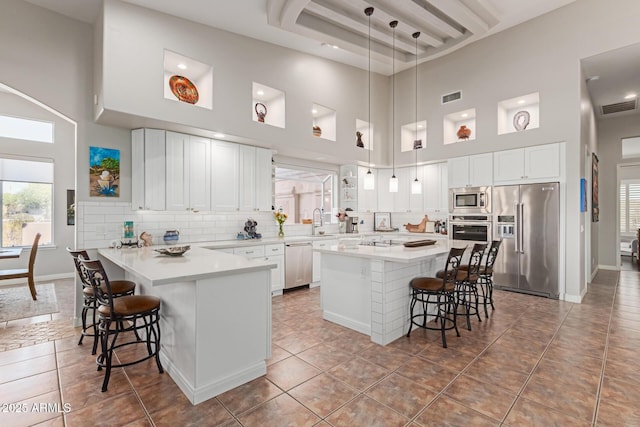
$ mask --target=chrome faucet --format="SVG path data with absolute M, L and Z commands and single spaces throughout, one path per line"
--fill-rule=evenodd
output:
M 316 230 L 318 227 L 316 224 L 315 213 L 317 210 L 320 218 L 320 223 L 319 227 L 323 227 L 323 219 L 322 210 L 319 208 L 315 208 L 312 213 L 312 235 L 316 235 Z

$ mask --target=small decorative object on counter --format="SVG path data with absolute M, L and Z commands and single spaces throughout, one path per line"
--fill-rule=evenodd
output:
M 168 245 L 174 244 L 178 242 L 179 238 L 179 231 L 177 230 L 170 230 L 166 231 L 163 237 L 164 243 Z
M 357 131 L 356 134 L 357 139 L 356 144 L 356 146 L 360 148 L 364 148 L 364 144 L 362 140 L 362 138 L 363 134 L 361 132 Z
M 428 221 L 428 215 L 425 215 L 420 224 L 415 225 L 413 224 L 408 223 L 404 225 L 406 230 L 410 232 L 417 232 L 424 233 L 426 228 L 426 225 Z
M 256 221 L 251 218 L 248 218 L 244 226 L 244 230 L 246 233 L 246 238 L 249 239 L 259 239 L 263 236 L 262 235 L 256 231 L 257 223 Z
M 274 213 L 275 218 L 279 225 L 279 228 L 278 237 L 284 237 L 283 225 L 286 220 L 288 217 L 288 215 L 282 211 L 282 208 L 278 208 L 280 209 Z
M 458 131 L 457 132 L 457 137 L 460 139 L 465 140 L 469 139 L 470 136 L 472 132 L 471 129 L 467 128 L 465 125 L 461 125 Z
M 313 135 L 317 137 L 320 137 L 322 133 L 322 131 L 320 127 L 315 125 L 313 127 Z
M 513 122 L 514 127 L 517 131 L 521 131 L 526 129 L 530 122 L 530 116 L 529 112 L 525 111 L 519 111 L 514 115 Z
M 346 211 L 344 210 L 339 210 L 339 212 L 335 215 L 338 219 L 339 223 L 339 231 L 341 234 L 346 233 L 346 223 L 348 216 Z
M 132 221 L 125 221 L 123 227 L 123 237 L 126 239 L 130 239 L 134 238 L 135 235 L 134 230 L 134 222 Z
M 257 116 L 258 122 L 259 122 L 263 123 L 267 114 L 267 110 L 266 106 L 262 103 L 258 102 L 259 103 L 256 103 L 254 108 Z
M 440 230 L 441 234 L 445 235 L 449 234 L 447 232 L 447 227 L 446 220 L 444 220 L 441 226 Z
M 152 246 L 153 243 L 152 236 L 149 232 L 148 234 L 145 230 L 145 232 L 142 232 L 140 236 L 140 240 L 142 241 L 144 246 L 148 247 Z

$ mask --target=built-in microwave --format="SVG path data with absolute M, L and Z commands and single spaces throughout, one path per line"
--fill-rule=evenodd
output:
M 491 187 L 466 187 L 462 188 L 454 188 L 449 190 L 449 203 L 450 213 L 455 214 L 491 213 Z

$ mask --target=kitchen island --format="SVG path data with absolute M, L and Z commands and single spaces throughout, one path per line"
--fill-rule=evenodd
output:
M 149 247 L 142 248 L 100 249 L 98 253 L 110 278 L 124 278 L 137 282 L 136 294 L 156 295 L 163 302 L 160 309 L 161 347 L 161 359 L 165 369 L 191 402 L 195 405 L 233 388 L 266 374 L 266 361 L 271 355 L 271 269 L 277 265 L 268 261 L 253 259 L 194 246 L 182 256 L 168 256 L 159 254 Z
M 418 276 L 434 276 L 437 271 L 444 268 L 446 258 L 451 247 L 471 247 L 474 242 L 446 240 L 436 240 L 436 245 L 410 248 L 401 245 L 360 245 L 349 247 L 340 244 L 316 250 L 322 254 L 322 278 L 321 294 L 323 318 L 370 336 L 372 341 L 381 345 L 386 345 L 406 334 L 409 326 L 410 280 Z

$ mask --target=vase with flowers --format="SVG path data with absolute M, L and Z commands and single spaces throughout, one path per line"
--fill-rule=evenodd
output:
M 284 237 L 283 225 L 288 217 L 288 215 L 282 211 L 281 207 L 278 211 L 274 212 L 274 214 L 276 221 L 277 221 L 279 226 L 278 237 Z
M 339 223 L 339 232 L 341 233 L 345 233 L 346 231 L 346 223 L 348 216 L 345 210 L 339 210 L 339 212 L 335 215 L 338 219 Z

